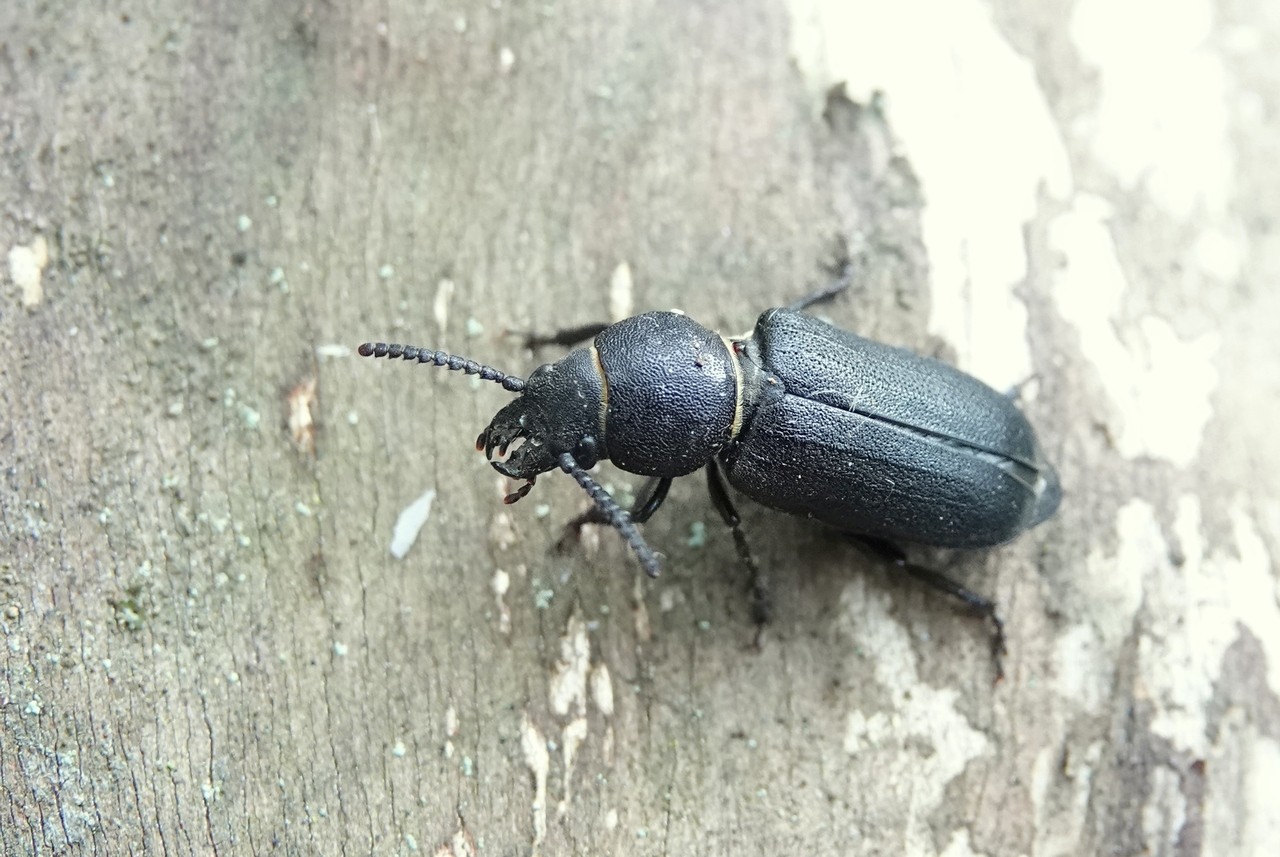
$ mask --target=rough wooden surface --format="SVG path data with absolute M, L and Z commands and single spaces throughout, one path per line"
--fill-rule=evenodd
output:
M 1279 21 L 1263 2 L 1228 3 L 1188 50 L 1208 50 L 1222 70 L 1231 169 L 1209 193 L 1227 204 L 1172 211 L 1141 164 L 1116 175 L 1087 143 L 1110 83 L 1073 44 L 1080 7 L 1024 2 L 921 4 L 920 26 L 953 7 L 1028 65 L 1075 181 L 1046 187 L 1007 241 L 1026 270 L 1000 287 L 1025 311 L 1024 327 L 999 323 L 973 303 L 982 278 L 963 279 L 926 252 L 924 200 L 945 209 L 936 169 L 897 140 L 912 94 L 887 86 L 883 111 L 859 92 L 826 103 L 803 34 L 843 39 L 824 2 L 454 3 L 19 3 L 0 8 L 0 236 L 11 269 L 0 311 L 0 522 L 0 853 L 834 854 L 1280 854 L 1273 795 L 1280 786 L 1277 388 L 1280 246 L 1275 239 Z M 732 547 L 694 478 L 681 485 L 645 532 L 669 556 L 667 576 L 650 584 L 608 532 L 566 557 L 551 552 L 560 524 L 583 504 L 570 480 L 549 476 L 517 507 L 470 445 L 505 394 L 444 372 L 361 360 L 332 347 L 380 337 L 450 348 L 522 374 L 536 359 L 502 332 L 602 319 L 619 264 L 630 266 L 634 309 L 677 307 L 731 332 L 816 283 L 836 235 L 847 236 L 868 260 L 857 289 L 823 311 L 851 330 L 963 360 L 996 342 L 1028 350 L 1037 393 L 1027 407 L 1063 473 L 1069 496 L 1057 520 L 987 556 L 928 556 L 1001 602 L 1010 632 L 1009 680 L 993 689 L 983 633 L 948 604 L 801 522 L 746 508 L 750 539 L 779 586 L 775 623 L 757 652 Z M 428 488 L 437 492 L 429 520 L 404 560 L 387 552 L 397 514 Z M 972 223 L 988 223 L 996 180 L 957 146 L 954 170 L 973 184 Z M 859 4 L 856 38 L 895 37 L 873 4 Z M 930 307 L 964 308 L 966 341 L 929 334 L 948 327 Z M 941 116 L 925 136 L 965 138 L 965 117 Z M 1086 290 L 1111 274 L 1126 286 L 1111 302 Z M 970 37 L 948 17 L 930 38 Z M 1000 118 L 983 128 L 994 146 L 1008 135 Z M 1164 372 L 1172 343 L 1187 371 Z

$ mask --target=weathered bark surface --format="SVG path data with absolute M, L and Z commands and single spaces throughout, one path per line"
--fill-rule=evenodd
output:
M 635 311 L 673 306 L 731 332 L 818 282 L 836 235 L 865 252 L 861 282 L 822 312 L 863 334 L 945 355 L 957 346 L 926 334 L 932 295 L 919 212 L 930 191 L 896 147 L 892 114 L 836 100 L 825 118 L 792 54 L 793 13 L 780 2 L 350 3 L 19 3 L 0 8 L 0 237 L 19 281 L 39 239 L 49 244 L 41 298 L 7 285 L 0 311 L 0 516 L 4 545 L 0 569 L 0 853 L 221 853 L 876 854 L 1275 854 L 1274 790 L 1280 782 L 1276 552 L 1280 543 L 1276 211 L 1277 24 L 1261 4 L 1240 3 L 1214 31 L 1229 59 L 1237 217 L 1247 251 L 1229 282 L 1202 275 L 1187 260 L 1202 231 L 1195 218 L 1175 220 L 1071 148 L 1079 190 L 1111 200 L 1110 233 L 1132 290 L 1107 312 L 1121 344 L 1141 352 L 1144 318 L 1162 318 L 1183 341 L 1209 336 L 1213 412 L 1196 452 L 1180 465 L 1125 449 L 1102 351 L 1056 310 L 1054 278 L 1073 262 L 1052 226 L 1073 199 L 1047 199 L 1026 225 L 1023 300 L 1039 392 L 1029 407 L 1070 493 L 1058 518 L 987 556 L 928 557 L 1001 602 L 1010 633 L 1009 679 L 994 689 L 982 628 L 813 527 L 744 504 L 749 537 L 777 585 L 776 619 L 757 652 L 733 547 L 694 478 L 680 485 L 645 533 L 668 557 L 665 578 L 650 584 L 609 532 L 562 557 L 550 548 L 583 499 L 570 480 L 549 476 L 517 507 L 470 445 L 506 394 L 446 372 L 346 357 L 325 346 L 388 338 L 451 349 L 523 375 L 535 359 L 502 331 L 569 325 L 608 316 L 612 272 L 630 265 Z M 1095 80 L 1066 37 L 1064 9 L 1000 2 L 993 25 L 1029 59 L 1062 128 L 1090 116 Z M 429 487 L 438 493 L 428 522 L 403 561 L 387 553 L 396 515 Z M 973 318 L 974 339 L 1023 336 Z

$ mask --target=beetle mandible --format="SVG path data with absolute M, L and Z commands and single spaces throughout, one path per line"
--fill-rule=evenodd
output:
M 994 603 L 937 573 L 905 561 L 899 542 L 947 548 L 983 548 L 1003 543 L 1052 516 L 1061 500 L 1061 486 L 1029 423 L 1010 398 L 950 365 L 841 330 L 802 311 L 848 287 L 848 273 L 834 286 L 760 315 L 750 335 L 726 338 L 675 312 L 649 312 L 611 324 L 590 325 L 547 337 L 530 337 L 530 344 L 590 342 L 522 379 L 453 354 L 412 346 L 367 342 L 357 349 L 362 356 L 402 358 L 474 374 L 517 394 L 479 435 L 476 445 L 499 473 L 526 483 L 506 499 L 510 504 L 528 493 L 538 475 L 557 468 L 574 477 L 595 505 L 571 524 L 608 523 L 619 531 L 651 578 L 659 575 L 660 561 L 636 527 L 659 508 L 673 479 L 705 468 L 713 502 L 733 533 L 738 555 L 752 572 L 757 622 L 767 620 L 765 579 L 752 558 L 725 483 L 767 507 L 815 519 L 866 544 L 918 578 L 957 597 L 995 623 L 997 662 L 1004 636 Z M 627 512 L 586 472 L 606 458 L 622 470 L 651 478 L 633 508 Z

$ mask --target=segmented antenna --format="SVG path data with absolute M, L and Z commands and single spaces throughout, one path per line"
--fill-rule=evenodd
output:
M 367 357 L 386 357 L 392 359 L 400 358 L 421 363 L 427 363 L 472 375 L 478 375 L 481 379 L 498 383 L 509 392 L 518 393 L 524 390 L 526 383 L 522 378 L 504 373 L 492 367 L 449 353 L 420 347 L 391 343 L 364 343 L 358 347 L 358 354 Z
M 658 577 L 660 573 L 660 562 L 657 555 L 648 545 L 634 523 L 630 514 L 619 506 L 606 490 L 595 481 L 576 461 L 570 453 L 564 453 L 559 456 L 558 462 L 561 469 L 573 477 L 592 499 L 609 524 L 613 526 L 628 543 L 648 576 L 652 578 Z

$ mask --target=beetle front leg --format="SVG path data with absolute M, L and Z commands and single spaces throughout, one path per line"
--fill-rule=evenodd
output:
M 830 269 L 836 278 L 831 282 L 808 294 L 788 304 L 785 308 L 796 311 L 802 311 L 816 304 L 830 300 L 847 290 L 851 284 L 854 274 L 854 261 L 848 254 L 847 249 L 841 240 L 837 253 L 837 257 Z
M 1003 657 L 1007 652 L 1004 625 L 997 612 L 997 606 L 994 601 L 970 590 L 961 584 L 936 571 L 917 565 L 909 561 L 901 548 L 887 540 L 852 534 L 845 534 L 849 539 L 858 543 L 926 585 L 943 592 L 963 602 L 976 617 L 989 621 L 993 628 L 991 644 L 992 658 L 996 673 L 995 682 L 999 683 L 1004 678 Z
M 716 461 L 712 460 L 706 467 L 709 492 L 714 506 L 732 532 L 738 557 L 749 571 L 752 597 L 752 617 L 758 629 L 757 642 L 759 641 L 759 631 L 769 622 L 772 611 L 772 602 L 768 577 L 762 572 L 752 555 L 741 524 L 741 520 L 731 500 L 722 474 Z
M 666 499 L 672 480 L 668 477 L 651 477 L 642 487 L 629 513 L 634 523 L 645 523 L 653 515 Z M 555 547 L 558 552 L 564 553 L 580 539 L 582 528 L 586 525 L 611 523 L 597 505 L 592 506 L 566 523 L 563 534 L 557 542 Z
M 600 510 L 605 519 L 627 542 L 647 575 L 652 578 L 659 577 L 661 565 L 658 555 L 651 549 L 637 528 L 630 514 L 619 506 L 609 493 L 580 466 L 571 453 L 566 452 L 559 455 L 558 464 L 561 470 L 573 477 Z

